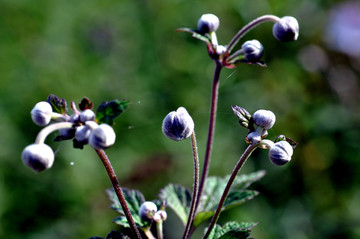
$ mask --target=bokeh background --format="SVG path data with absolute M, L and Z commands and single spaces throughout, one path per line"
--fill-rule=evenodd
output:
M 218 118 L 210 174 L 224 176 L 230 172 L 246 146 L 244 139 L 247 131 L 239 125 L 230 107 L 235 104 L 253 112 L 261 108 L 273 110 L 278 120 L 269 134 L 270 140 L 282 133 L 298 142 L 292 161 L 287 166 L 277 167 L 270 163 L 265 150 L 257 150 L 243 168 L 242 174 L 265 169 L 268 175 L 251 187 L 262 193 L 254 199 L 220 216 L 220 224 L 230 220 L 259 222 L 251 235 L 256 238 L 298 239 L 313 238 L 360 238 L 360 136 L 359 132 L 360 16 L 360 1 L 310 0 L 299 1 L 261 0 L 201 0 L 197 1 L 175 0 L 119 0 L 70 1 L 66 0 L 0 0 L 0 237 L 9 239 L 86 238 L 93 236 L 104 236 L 111 230 L 120 228 L 111 221 L 117 214 L 109 208 L 110 204 L 105 191 L 111 184 L 100 161 L 91 148 L 73 149 L 71 142 L 52 143 L 55 133 L 46 140 L 56 152 L 56 161 L 51 170 L 36 174 L 22 164 L 21 153 L 24 147 L 33 142 L 40 128 L 32 123 L 29 112 L 36 103 L 46 99 L 50 93 L 77 103 L 86 95 L 97 105 L 104 101 L 114 99 L 126 99 L 132 102 L 130 108 L 116 120 L 117 142 L 107 152 L 120 179 L 122 186 L 141 190 L 148 200 L 156 199 L 160 189 L 170 182 L 192 187 L 192 155 L 189 141 L 177 142 L 169 140 L 161 134 L 161 123 L 166 114 L 180 106 L 186 107 L 194 119 L 201 159 L 203 158 L 207 133 L 211 82 L 214 65 L 207 54 L 205 45 L 188 34 L 174 32 L 178 27 L 196 27 L 198 18 L 204 13 L 215 13 L 220 19 L 221 25 L 217 33 L 220 44 L 227 44 L 235 33 L 246 23 L 263 14 L 290 15 L 298 19 L 300 26 L 300 36 L 297 42 L 283 43 L 276 41 L 272 35 L 272 23 L 267 23 L 250 32 L 243 40 L 258 39 L 265 47 L 263 60 L 268 64 L 267 68 L 243 64 L 232 70 L 223 69 L 219 95 Z M 166 238 L 179 238 L 183 229 L 178 218 L 168 209 L 169 217 L 164 226 Z M 201 227 L 193 236 L 198 239 L 203 231 Z

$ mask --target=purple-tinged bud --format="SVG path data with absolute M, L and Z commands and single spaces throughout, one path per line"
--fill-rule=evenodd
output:
M 246 60 L 251 62 L 255 62 L 260 60 L 263 54 L 263 47 L 261 43 L 257 40 L 249 40 L 251 41 L 246 41 L 241 47 L 244 53 L 245 58 Z
M 24 149 L 22 153 L 22 159 L 23 163 L 34 171 L 36 172 L 40 172 L 49 168 L 53 166 L 54 160 L 54 153 L 52 149 L 48 145 L 44 144 L 31 144 Z
M 203 34 L 204 34 L 216 31 L 218 28 L 220 24 L 219 20 L 217 16 L 213 14 L 203 14 L 199 20 L 197 26 L 198 26 L 198 30 Z
M 273 25 L 273 33 L 274 37 L 280 41 L 286 42 L 291 41 L 297 40 L 297 39 L 299 35 L 299 25 L 297 20 L 293 17 L 289 16 L 284 16 L 286 17 L 283 17 L 277 22 Z
M 116 135 L 112 127 L 107 124 L 102 124 L 97 127 L 96 128 L 91 130 L 91 133 L 89 139 L 89 143 L 93 148 L 98 149 L 105 149 L 111 146 L 115 143 Z
M 253 118 L 255 125 L 259 126 L 266 130 L 270 129 L 274 125 L 276 118 L 273 112 L 272 112 L 268 110 L 258 110 L 253 114 Z
M 148 201 L 146 201 L 140 206 L 139 211 L 139 215 L 141 219 L 141 220 L 145 221 L 149 221 L 153 219 L 154 216 L 157 211 L 157 207 L 154 202 Z
M 84 125 L 83 125 L 76 127 L 75 137 L 78 142 L 83 144 L 87 144 L 88 143 L 91 132 L 91 130 L 88 126 Z
M 193 132 L 194 128 L 194 122 L 192 118 L 189 114 L 184 107 L 180 107 L 176 110 L 178 111 L 173 111 L 168 114 L 164 119 L 162 125 L 162 131 L 164 135 L 173 140 L 178 141 L 183 140 L 189 137 L 190 137 Z
M 85 123 L 87 121 L 93 121 L 95 118 L 95 114 L 92 110 L 88 109 L 84 110 L 83 112 L 81 112 L 79 117 L 80 121 L 80 122 Z
M 258 144 L 261 140 L 262 139 L 259 133 L 260 132 L 254 131 L 250 133 L 249 133 L 246 138 L 246 141 L 249 143 L 254 144 Z
M 52 112 L 52 108 L 50 104 L 49 103 L 45 101 L 40 101 L 42 102 L 38 102 L 31 111 L 31 117 L 34 123 L 40 126 L 44 126 L 50 123 L 51 119 Z
M 280 166 L 285 164 L 289 162 L 290 161 L 293 154 L 293 149 L 291 145 L 286 141 L 278 141 L 280 142 L 276 142 L 274 146 L 270 148 L 269 153 L 269 158 L 271 162 L 275 165 Z

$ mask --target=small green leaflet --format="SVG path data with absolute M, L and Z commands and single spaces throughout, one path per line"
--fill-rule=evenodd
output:
M 228 222 L 222 227 L 219 225 L 215 225 L 208 238 L 209 239 L 244 239 L 249 237 L 251 233 L 251 229 L 255 226 L 257 225 L 257 223 L 241 222 L 243 223 L 232 222 Z
M 128 107 L 129 103 L 129 101 L 123 100 L 110 100 L 112 101 L 107 101 L 102 103 L 97 109 L 96 114 L 96 120 L 97 120 L 99 124 L 104 123 L 106 123 L 110 125 L 113 125 L 113 120 L 122 113 L 123 113 L 126 108 Z
M 50 94 L 47 99 L 46 101 L 51 105 L 54 112 L 64 115 L 66 114 L 66 111 L 67 103 L 65 99 L 60 98 L 53 94 Z

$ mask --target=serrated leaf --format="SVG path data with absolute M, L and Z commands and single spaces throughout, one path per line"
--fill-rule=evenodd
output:
M 53 112 L 55 112 L 64 115 L 66 114 L 66 111 L 67 103 L 65 99 L 60 98 L 53 94 L 50 94 L 47 99 L 47 101 L 52 107 Z
M 234 222 L 228 222 L 222 227 L 219 225 L 215 225 L 208 238 L 211 239 L 244 239 L 249 237 L 251 233 L 251 229 L 258 224 L 256 223 L 244 222 L 240 223 Z
M 201 197 L 196 215 L 193 224 L 196 228 L 198 226 L 206 220 L 212 217 L 215 213 L 218 203 L 220 200 L 230 176 L 229 175 L 223 178 L 217 177 L 209 177 L 206 181 L 202 197 Z M 265 171 L 259 171 L 254 173 L 241 175 L 236 177 L 233 183 L 232 188 L 227 197 L 223 206 L 222 211 L 239 205 L 249 200 L 258 195 L 258 192 L 251 190 L 243 190 L 248 187 L 254 182 L 260 179 L 265 175 Z
M 83 111 L 87 109 L 92 109 L 93 107 L 93 102 L 90 101 L 92 100 L 88 99 L 90 98 L 84 97 L 79 104 L 79 108 L 82 112 Z
M 142 221 L 140 218 L 139 213 L 139 209 L 142 203 L 146 201 L 143 195 L 140 191 L 136 190 L 131 190 L 126 188 L 122 188 L 123 193 L 129 209 L 135 222 L 138 227 L 145 227 L 149 226 L 149 222 Z M 114 222 L 122 226 L 126 227 L 130 227 L 124 214 L 124 212 L 119 201 L 114 189 L 110 189 L 106 190 L 107 194 L 108 194 L 109 198 L 112 202 L 111 208 L 121 214 L 122 215 L 114 219 Z
M 112 100 L 108 102 L 107 101 L 102 103 L 98 108 L 96 112 L 96 120 L 97 120 L 99 124 L 104 123 L 111 125 L 113 125 L 113 120 L 118 116 L 125 111 L 125 110 L 129 105 L 129 101 L 123 100 Z
M 177 215 L 180 218 L 184 225 L 186 225 L 187 220 L 190 209 L 191 199 L 191 195 L 190 191 L 186 188 L 180 185 L 174 184 L 170 184 L 161 190 L 159 195 L 160 199 L 165 200 L 167 204 Z

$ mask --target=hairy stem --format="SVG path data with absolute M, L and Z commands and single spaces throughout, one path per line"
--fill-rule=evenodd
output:
M 195 216 L 196 210 L 196 205 L 198 198 L 197 199 L 199 188 L 199 179 L 200 173 L 199 164 L 199 160 L 195 132 L 194 131 L 192 135 L 191 136 L 192 147 L 194 164 L 194 177 L 193 192 L 191 205 L 187 222 L 184 233 L 182 238 L 185 239 L 189 237 L 189 234 L 191 226 Z
M 257 148 L 258 144 L 250 144 L 244 152 L 242 156 L 240 158 L 233 171 L 225 188 L 215 213 L 210 223 L 206 233 L 203 238 L 204 239 L 208 238 L 210 234 L 218 219 L 227 196 L 236 177 L 239 171 L 243 165 L 249 157 L 253 151 Z
M 215 130 L 216 117 L 218 97 L 220 74 L 222 67 L 221 63 L 217 60 L 215 60 L 215 64 L 216 64 L 214 73 L 213 78 L 212 92 L 211 101 L 210 115 L 209 120 L 209 125 L 207 142 L 206 147 L 205 156 L 202 174 L 199 186 L 199 189 L 196 201 L 196 203 L 194 211 L 196 212 L 197 209 L 199 204 L 203 189 L 204 189 L 205 182 L 208 175 L 210 163 L 210 159 L 212 148 L 213 141 Z M 190 224 L 192 225 L 193 220 Z M 192 229 L 191 232 L 193 231 Z
M 109 159 L 103 149 L 96 149 L 95 150 L 100 158 L 106 170 L 114 189 L 121 205 L 128 222 L 129 222 L 130 227 L 134 238 L 140 239 L 142 238 L 138 229 L 137 228 L 130 211 L 127 205 L 125 198 L 118 180 L 114 170 Z
M 164 221 L 160 220 L 161 221 L 156 223 L 157 235 L 158 238 L 156 239 L 163 239 L 163 222 Z
M 240 39 L 250 30 L 260 24 L 266 22 L 277 22 L 281 19 L 279 17 L 272 15 L 265 15 L 255 19 L 246 25 L 241 29 L 238 32 L 233 38 L 227 46 L 227 52 L 231 52 L 231 51 Z

